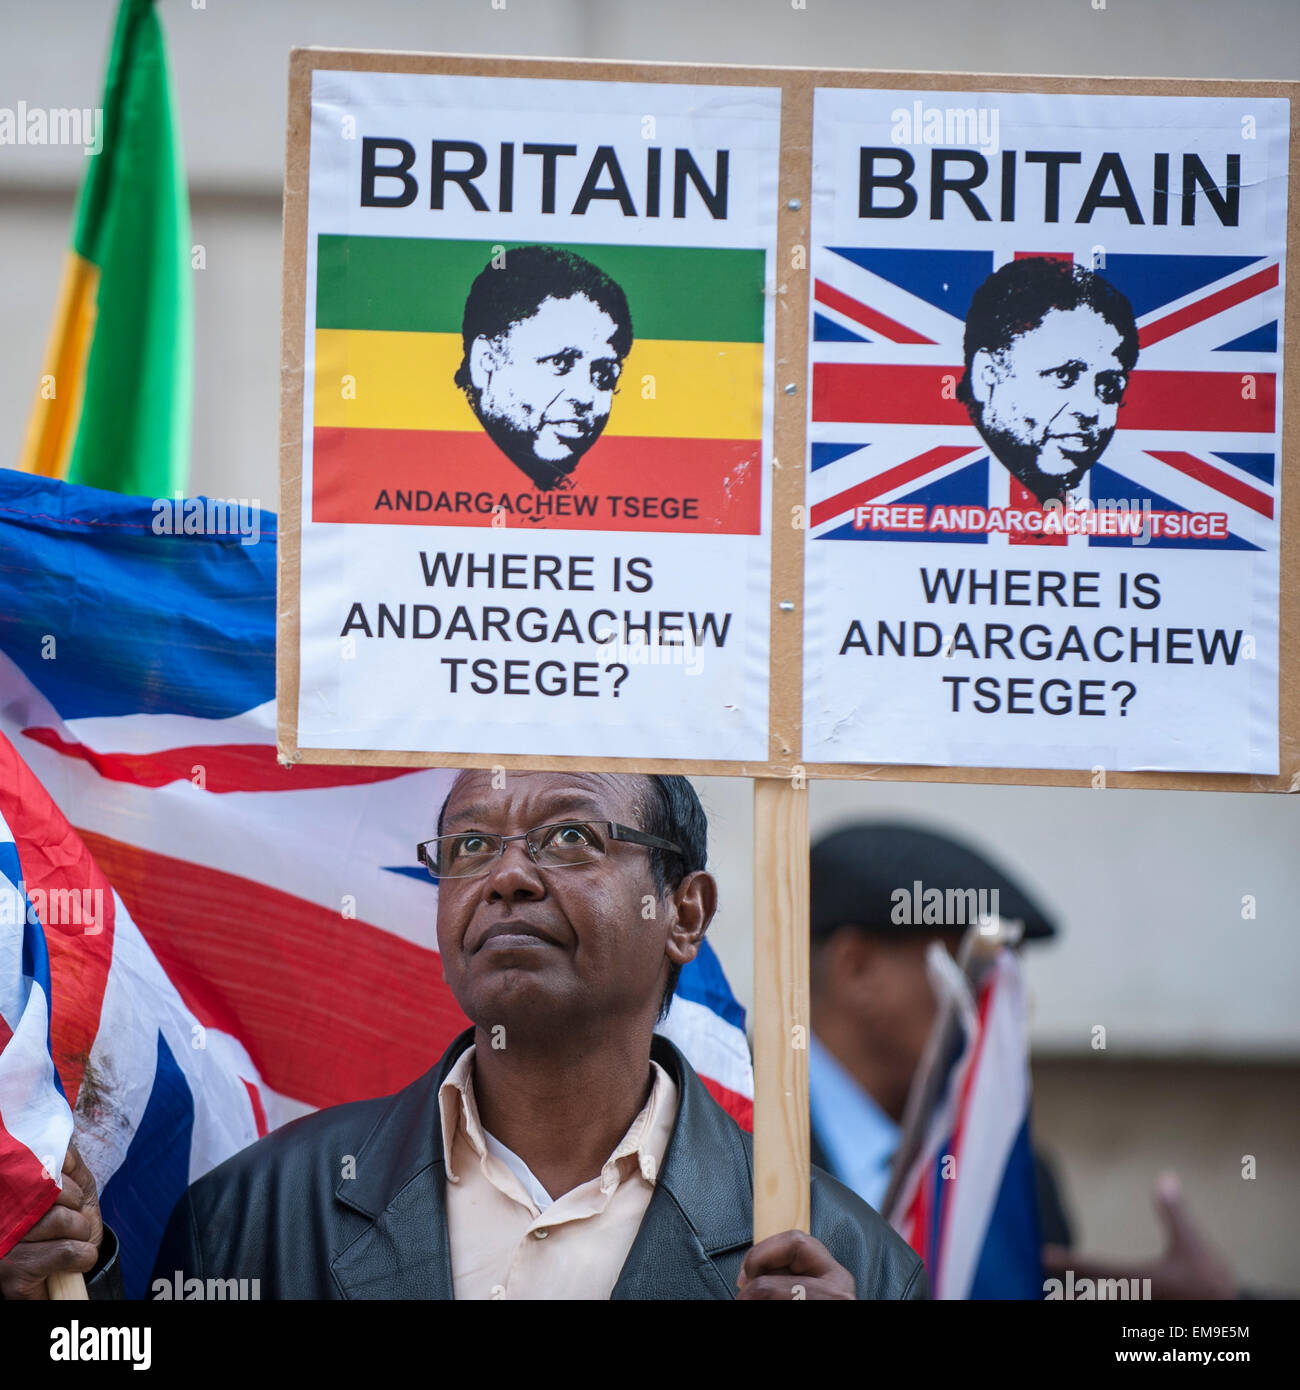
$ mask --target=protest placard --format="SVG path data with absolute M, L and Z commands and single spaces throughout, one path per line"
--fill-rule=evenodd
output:
M 741 764 L 768 758 L 770 497 L 763 461 L 772 454 L 772 284 L 777 215 L 780 88 L 735 84 L 600 80 L 553 63 L 544 78 L 520 75 L 520 66 L 429 60 L 418 70 L 376 70 L 375 55 L 297 54 L 297 137 L 291 132 L 290 161 L 309 173 L 287 223 L 285 336 L 295 370 L 285 502 L 299 510 L 299 552 L 290 555 L 296 678 L 282 696 L 296 754 L 560 757 Z
M 817 89 L 814 102 L 803 756 L 806 763 L 927 764 L 956 768 L 1279 774 L 1279 584 L 1290 101 L 1245 87 L 1227 94 L 1139 94 L 1140 83 L 1092 84 L 1085 94 L 1059 79 L 1039 89 L 909 86 Z

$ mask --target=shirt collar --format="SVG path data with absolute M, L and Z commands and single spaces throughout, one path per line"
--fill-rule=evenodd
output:
M 623 1158 L 634 1158 L 641 1177 L 651 1185 L 655 1184 L 668 1146 L 676 1116 L 676 1085 L 661 1065 L 652 1059 L 651 1064 L 653 1080 L 649 1098 L 632 1123 L 624 1137 L 602 1169 L 602 1188 L 617 1181 L 618 1165 Z
M 888 1187 L 891 1162 L 900 1138 L 899 1127 L 810 1031 L 809 1040 L 810 1108 L 811 1120 L 834 1175 L 877 1210 Z
M 677 1111 L 677 1086 L 662 1066 L 652 1059 L 650 1063 L 653 1079 L 649 1098 L 612 1154 L 601 1168 L 600 1187 L 606 1194 L 618 1186 L 624 1169 L 637 1171 L 648 1184 L 656 1184 L 672 1133 Z M 447 1180 L 455 1184 L 460 1179 L 453 1169 L 454 1142 L 459 1129 L 481 1162 L 488 1152 L 487 1137 L 478 1113 L 473 1084 L 473 1062 L 476 1048 L 472 1044 L 461 1054 L 439 1088 L 438 1097 Z
M 458 1129 L 463 1128 L 466 1140 L 481 1160 L 487 1152 L 472 1085 L 475 1045 L 471 1044 L 458 1058 L 439 1088 L 438 1096 L 446 1174 L 448 1181 L 455 1183 L 460 1179 L 453 1169 L 454 1142 Z

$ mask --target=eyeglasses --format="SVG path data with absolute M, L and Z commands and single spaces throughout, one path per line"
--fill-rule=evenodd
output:
M 490 872 L 510 841 L 523 840 L 534 863 L 543 868 L 559 868 L 600 862 L 606 857 L 608 841 L 618 841 L 684 854 L 678 845 L 628 826 L 609 821 L 591 822 L 568 821 L 538 827 L 519 835 L 508 836 L 474 831 L 436 837 L 417 845 L 417 857 L 435 880 L 481 876 Z

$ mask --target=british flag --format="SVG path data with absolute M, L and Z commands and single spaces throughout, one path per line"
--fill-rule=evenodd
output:
M 856 509 L 866 503 L 1034 509 L 1039 503 L 996 461 L 972 424 L 954 389 L 962 374 L 964 321 L 975 289 L 1007 258 L 989 250 L 817 247 L 813 257 L 812 382 L 809 446 L 809 528 L 812 539 L 1042 544 L 1263 551 L 1276 545 L 1278 505 L 1280 330 L 1283 302 L 1282 268 L 1276 256 L 1090 253 L 1086 263 L 1130 300 L 1141 346 L 1111 443 L 1079 488 L 1093 508 L 1221 515 L 1223 536 L 950 534 L 854 527 Z M 1073 255 L 1049 250 L 1014 253 L 1074 260 Z
M 929 973 L 940 1007 L 935 1030 L 949 1045 L 933 1054 L 934 1077 L 919 1076 L 913 1085 L 923 1092 L 927 1080 L 938 1083 L 920 1147 L 889 1204 L 888 1218 L 925 1262 L 934 1299 L 1041 1299 L 1044 1292 L 1030 1116 L 1031 1081 L 1028 1060 L 1028 1021 L 1025 985 L 1015 953 L 1002 946 L 973 986 L 951 962 L 944 961 L 942 947 L 932 946 Z

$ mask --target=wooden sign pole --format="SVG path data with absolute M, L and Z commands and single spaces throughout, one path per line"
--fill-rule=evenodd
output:
M 788 1229 L 810 1229 L 810 1152 L 808 1071 L 809 991 L 809 830 L 808 791 L 789 780 L 761 778 L 754 781 L 754 1169 L 754 1241 Z
M 783 128 L 777 258 L 774 278 L 776 395 L 774 405 L 774 454 L 771 467 L 773 543 L 771 595 L 771 766 L 789 770 L 785 776 L 758 776 L 754 782 L 754 1233 L 755 1242 L 788 1229 L 810 1230 L 810 1143 L 808 1074 L 810 915 L 808 783 L 800 766 L 803 562 L 802 537 L 807 410 L 807 354 L 809 299 L 807 264 L 811 179 L 812 75 L 805 71 L 781 71 Z

